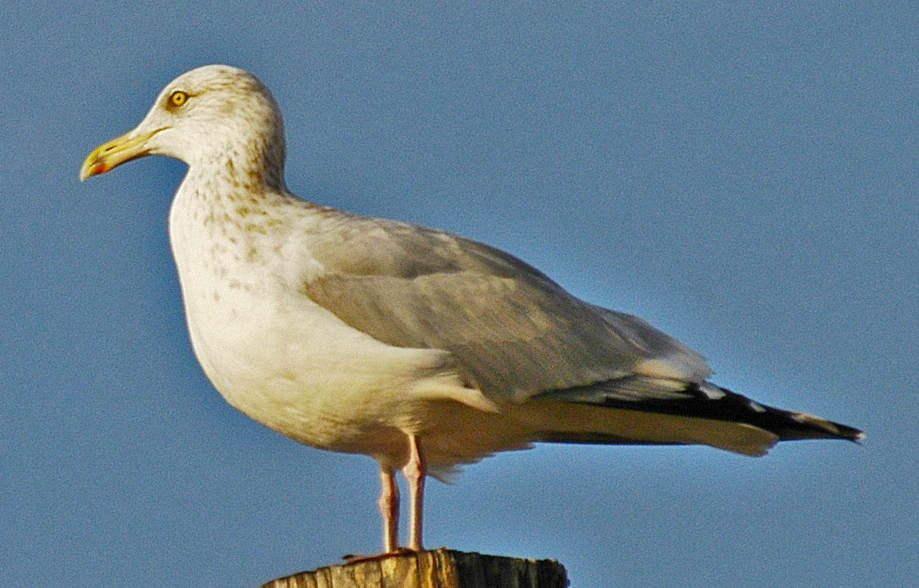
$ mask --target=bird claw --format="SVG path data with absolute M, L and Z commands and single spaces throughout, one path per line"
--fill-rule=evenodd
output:
M 416 553 L 416 550 L 404 547 L 400 547 L 395 550 L 390 552 L 385 552 L 378 554 L 369 555 L 361 554 L 347 554 L 342 557 L 346 564 L 351 564 L 369 561 L 381 560 L 390 557 L 404 555 L 412 553 Z

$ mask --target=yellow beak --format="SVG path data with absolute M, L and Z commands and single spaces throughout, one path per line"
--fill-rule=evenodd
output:
M 80 180 L 83 181 L 89 177 L 105 173 L 123 163 L 148 154 L 149 150 L 146 145 L 147 141 L 154 135 L 164 129 L 158 129 L 150 133 L 133 136 L 130 132 L 100 146 L 91 153 L 84 162 L 80 171 Z

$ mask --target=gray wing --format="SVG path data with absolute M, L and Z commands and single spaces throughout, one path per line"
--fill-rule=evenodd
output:
M 603 384 L 609 395 L 611 382 L 628 380 L 648 359 L 666 362 L 672 371 L 684 374 L 687 380 L 701 380 L 711 373 L 703 358 L 677 341 L 635 317 L 590 305 L 573 297 L 539 271 L 512 256 L 485 245 L 431 229 L 389 221 L 331 212 L 319 242 L 311 241 L 313 254 L 326 270 L 303 284 L 303 292 L 349 325 L 385 343 L 398 347 L 447 349 L 453 355 L 464 378 L 494 400 L 521 400 L 545 392 Z M 654 395 L 653 389 L 640 394 Z

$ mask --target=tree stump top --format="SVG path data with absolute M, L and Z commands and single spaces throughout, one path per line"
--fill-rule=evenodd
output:
M 267 582 L 261 588 L 565 588 L 569 585 L 565 568 L 556 561 L 520 559 L 461 552 L 442 548 L 435 551 L 407 552 L 299 573 Z

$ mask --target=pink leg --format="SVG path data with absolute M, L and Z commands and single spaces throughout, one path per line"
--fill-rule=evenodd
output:
M 423 548 L 422 544 L 423 504 L 424 488 L 426 473 L 426 464 L 423 457 L 419 438 L 414 435 L 409 435 L 409 444 L 410 454 L 408 463 L 401 469 L 408 482 L 411 498 L 411 534 L 409 548 L 420 552 Z
M 395 479 L 394 470 L 382 467 L 381 474 L 382 489 L 378 504 L 382 515 L 384 536 L 384 553 L 394 553 L 398 547 L 398 527 L 400 499 L 398 486 Z

